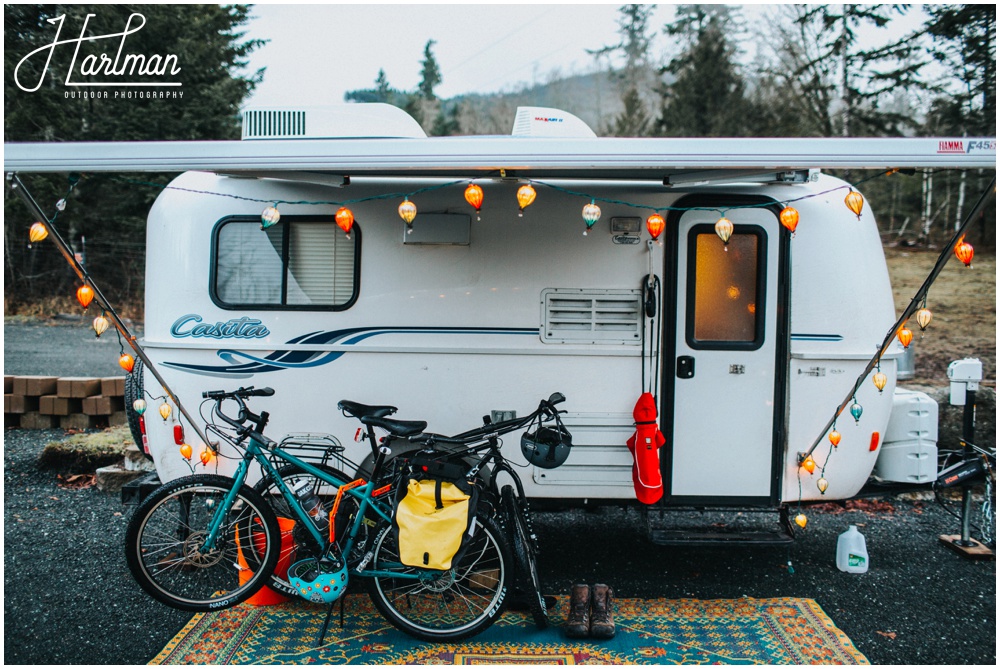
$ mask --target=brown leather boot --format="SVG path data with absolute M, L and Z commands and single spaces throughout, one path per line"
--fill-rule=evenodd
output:
M 591 632 L 591 590 L 587 584 L 577 584 L 572 587 L 566 629 L 567 636 L 573 638 L 586 638 Z
M 590 633 L 591 637 L 597 639 L 609 639 L 614 638 L 616 630 L 613 618 L 613 590 L 605 584 L 595 584 L 593 588 Z

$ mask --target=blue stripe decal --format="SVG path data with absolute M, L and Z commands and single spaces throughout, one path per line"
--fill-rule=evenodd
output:
M 835 342 L 843 341 L 843 336 L 832 334 L 793 334 L 791 336 L 791 340 L 802 341 L 814 341 Z
M 164 366 L 195 374 L 239 378 L 267 372 L 315 367 L 333 362 L 343 355 L 343 351 L 325 351 L 277 350 L 262 358 L 246 352 L 230 349 L 222 349 L 216 353 L 227 365 L 198 365 L 175 362 L 163 362 Z M 338 343 L 345 345 L 353 345 L 372 337 L 385 334 L 474 334 L 497 335 L 538 335 L 538 329 L 518 328 L 453 328 L 411 327 L 407 328 L 356 328 L 333 331 L 321 331 L 300 335 L 290 340 L 285 344 L 306 345 L 312 344 L 323 345 Z

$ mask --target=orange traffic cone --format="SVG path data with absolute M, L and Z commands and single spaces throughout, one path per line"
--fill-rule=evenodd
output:
M 285 577 L 291 564 L 294 550 L 293 543 L 293 532 L 295 525 L 295 520 L 278 516 L 278 520 L 281 536 L 281 545 L 279 557 L 274 573 L 280 577 Z M 267 606 L 279 604 L 290 598 L 268 586 L 265 586 L 247 600 L 249 604 L 257 606 Z M 239 583 L 244 585 L 253 575 L 253 571 L 249 567 L 244 558 L 237 528 L 237 562 L 241 569 L 239 575 Z M 264 534 L 255 532 L 251 534 L 256 548 L 260 551 L 264 550 Z

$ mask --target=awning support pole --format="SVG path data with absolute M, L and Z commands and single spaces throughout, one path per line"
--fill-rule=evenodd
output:
M 855 396 L 857 391 L 868 375 L 876 366 L 897 335 L 902 326 L 919 307 L 927 292 L 950 258 L 959 239 L 966 234 L 967 229 L 975 218 L 981 213 L 995 188 L 996 179 L 995 176 L 981 195 L 975 206 L 955 233 L 950 241 L 943 249 L 935 265 L 895 324 L 890 328 L 877 352 L 856 380 L 852 389 L 840 404 L 832 417 L 806 452 L 799 455 L 800 462 L 813 453 L 838 418 Z
M 37 219 L 45 223 L 49 236 L 68 263 L 82 281 L 93 289 L 94 299 L 110 318 L 116 328 L 163 389 L 168 398 L 172 401 L 206 446 L 211 445 L 205 433 L 194 420 L 163 378 L 129 329 L 122 320 L 85 269 L 77 260 L 71 249 L 58 232 L 53 223 L 39 206 L 16 173 L 7 173 L 6 179 L 12 191 L 20 197 Z

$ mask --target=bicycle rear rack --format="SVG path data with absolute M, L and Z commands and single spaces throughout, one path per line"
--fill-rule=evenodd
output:
M 349 475 L 353 475 L 357 471 L 358 465 L 343 455 L 345 448 L 337 438 L 330 434 L 314 433 L 288 433 L 279 444 L 280 449 L 299 459 L 312 464 L 334 467 Z M 276 469 L 289 463 L 286 461 L 271 455 L 269 460 Z

